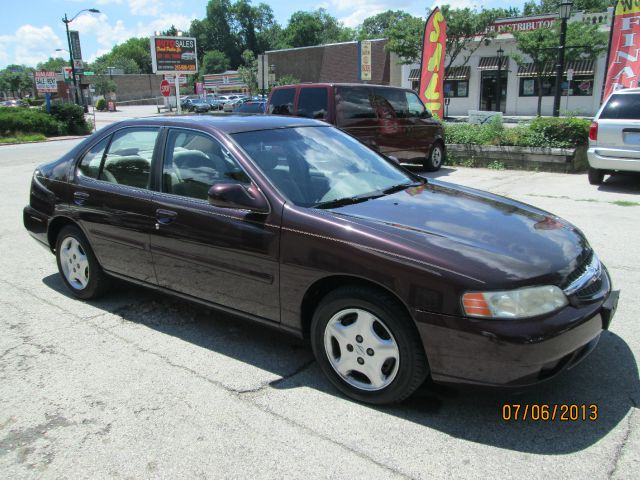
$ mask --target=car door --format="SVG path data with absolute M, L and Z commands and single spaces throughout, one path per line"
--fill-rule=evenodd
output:
M 99 141 L 84 154 L 77 167 L 71 193 L 72 207 L 101 265 L 105 270 L 155 285 L 156 278 L 149 246 L 149 235 L 154 225 L 151 190 L 151 165 L 155 151 L 160 127 L 131 127 L 121 129 Z
M 220 140 L 206 133 L 187 129 L 176 128 L 168 130 L 162 172 L 161 191 L 154 194 L 156 228 L 151 235 L 150 245 L 160 286 L 213 303 L 274 321 L 279 321 L 279 227 L 273 224 L 279 222 L 275 215 L 254 214 L 245 210 L 215 207 L 208 202 L 208 190 L 214 184 L 220 182 L 235 182 L 250 185 L 249 178 L 238 162 Z

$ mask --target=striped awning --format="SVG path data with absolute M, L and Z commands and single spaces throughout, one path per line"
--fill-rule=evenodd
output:
M 594 75 L 594 60 L 582 60 L 580 61 L 567 63 L 565 67 L 565 76 L 569 69 L 573 69 L 575 75 Z M 519 66 L 517 76 L 522 77 L 532 77 L 537 75 L 538 69 L 534 63 L 528 63 Z M 543 74 L 546 76 L 550 76 L 555 74 L 555 63 L 548 63 L 544 65 Z
M 498 70 L 499 57 L 481 57 L 478 67 L 479 70 Z M 508 69 L 508 57 L 502 57 L 501 65 L 501 69 Z
M 445 69 L 445 80 L 468 80 L 470 77 L 470 66 L 456 66 Z
M 469 79 L 470 75 L 470 66 L 458 66 L 454 67 L 446 68 L 445 77 L 446 80 L 465 80 Z M 410 81 L 416 81 L 420 79 L 420 69 L 411 69 L 408 79 Z
M 410 81 L 416 81 L 420 79 L 420 70 L 419 68 L 417 69 L 411 69 L 408 79 Z

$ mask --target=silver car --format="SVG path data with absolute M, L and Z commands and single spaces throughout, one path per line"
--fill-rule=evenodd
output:
M 590 184 L 597 185 L 603 183 L 604 175 L 619 171 L 626 172 L 640 172 L 640 88 L 617 90 L 609 96 L 596 115 L 590 129 L 589 136 L 589 148 L 587 152 L 589 167 L 588 176 Z

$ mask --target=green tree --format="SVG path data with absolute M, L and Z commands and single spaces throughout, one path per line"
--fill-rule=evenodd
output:
M 218 50 L 210 50 L 205 54 L 201 64 L 200 70 L 202 74 L 206 74 L 221 73 L 228 69 L 230 65 L 229 60 L 224 53 Z
M 293 13 L 289 20 L 289 22 L 283 33 L 283 39 L 285 44 L 291 47 L 299 47 L 310 46 L 352 40 L 355 38 L 355 31 L 345 27 L 336 18 L 331 16 L 325 9 L 321 8 L 311 12 L 298 11 Z
M 4 70 L 0 71 L 0 83 L 3 87 L 3 93 L 7 96 L 17 97 L 21 98 L 28 93 L 30 93 L 34 90 L 33 69 L 24 65 L 11 64 L 7 66 Z
M 41 71 L 52 71 L 60 73 L 64 67 L 70 66 L 69 60 L 59 57 L 54 58 L 50 56 L 47 61 L 38 63 L 36 69 L 36 70 Z
M 288 74 L 278 78 L 274 83 L 273 81 L 270 85 L 270 89 L 276 86 L 289 85 L 296 84 L 300 83 L 300 79 L 297 78 L 292 75 Z
M 136 63 L 139 73 L 143 73 L 147 74 L 152 73 L 152 67 L 149 38 L 145 37 L 143 38 L 133 37 L 121 44 L 114 46 L 109 55 L 115 59 L 131 59 Z M 133 69 L 133 67 L 128 68 Z
M 536 81 L 538 92 L 537 114 L 541 115 L 542 89 L 543 80 L 555 78 L 554 66 L 558 55 L 558 43 L 560 22 L 556 21 L 552 29 L 542 28 L 530 31 L 513 33 L 517 43 L 517 48 L 522 54 L 516 54 L 512 55 L 518 65 L 523 65 L 532 62 L 536 71 Z M 595 59 L 606 49 L 608 42 L 608 37 L 606 33 L 599 31 L 598 25 L 587 24 L 580 22 L 572 22 L 567 25 L 567 31 L 565 57 L 566 62 L 573 62 L 582 59 Z M 523 55 L 530 57 L 528 61 Z M 580 46 L 572 49 L 571 46 Z
M 525 2 L 523 9 L 523 15 L 535 15 L 549 13 L 558 13 L 561 1 L 562 0 L 540 0 L 537 2 L 533 0 Z M 572 10 L 575 12 L 579 11 L 594 12 L 605 12 L 609 6 L 613 6 L 615 0 L 574 0 Z
M 97 95 L 101 95 L 107 97 L 111 93 L 115 93 L 117 89 L 117 85 L 109 76 L 103 75 L 98 75 L 94 77 L 93 83 Z
M 358 30 L 358 39 L 362 40 L 382 38 L 386 38 L 387 32 L 391 27 L 410 20 L 412 16 L 406 12 L 398 10 L 396 11 L 388 10 L 386 11 L 365 19 Z
M 238 72 L 242 80 L 249 88 L 250 94 L 256 94 L 258 89 L 257 78 L 257 60 L 255 55 L 252 51 L 247 49 L 242 53 L 243 65 L 238 68 Z

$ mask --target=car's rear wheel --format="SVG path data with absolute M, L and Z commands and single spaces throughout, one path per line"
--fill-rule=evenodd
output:
M 605 173 L 603 170 L 597 169 L 590 167 L 589 166 L 588 173 L 588 179 L 590 184 L 593 185 L 599 185 L 603 183 Z
M 59 272 L 66 286 L 74 296 L 83 299 L 95 298 L 105 292 L 109 285 L 109 278 L 102 270 L 85 236 L 77 227 L 70 225 L 63 228 L 58 235 L 56 243 L 56 258 Z
M 428 374 L 428 364 L 418 335 L 408 315 L 398 303 L 388 295 L 369 288 L 359 287 L 346 287 L 331 292 L 321 301 L 314 314 L 311 327 L 311 340 L 314 353 L 321 369 L 333 384 L 346 395 L 359 401 L 375 404 L 383 404 L 400 402 L 412 394 L 422 383 Z
M 425 170 L 430 171 L 436 171 L 441 168 L 444 161 L 444 148 L 440 142 L 434 144 L 430 152 L 423 165 Z

